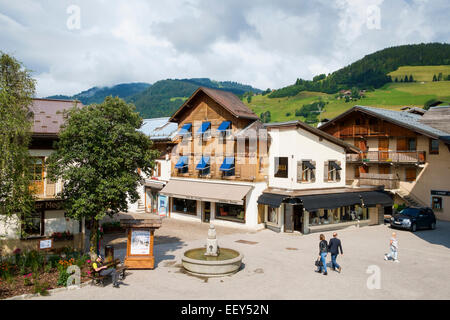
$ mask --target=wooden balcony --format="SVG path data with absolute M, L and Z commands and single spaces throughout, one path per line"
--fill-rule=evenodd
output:
M 356 137 L 365 136 L 384 136 L 386 135 L 384 126 L 379 124 L 377 125 L 353 125 L 347 126 L 343 128 L 339 131 L 339 134 L 340 138 Z
M 32 183 L 30 187 L 30 189 L 35 196 L 39 199 L 52 199 L 56 197 L 57 193 L 62 191 L 62 183 L 58 183 L 52 182 L 46 179 L 38 181 L 32 181 Z
M 400 180 L 398 176 L 394 174 L 386 174 L 364 173 L 360 173 L 359 181 L 359 185 L 362 186 L 384 186 L 385 189 L 398 189 Z
M 410 164 L 415 163 L 425 163 L 426 159 L 426 151 L 370 151 L 360 154 L 347 154 L 346 158 L 347 162 L 354 163 L 403 163 Z

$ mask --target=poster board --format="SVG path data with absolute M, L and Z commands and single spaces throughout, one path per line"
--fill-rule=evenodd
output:
M 39 239 L 38 244 L 38 250 L 43 251 L 45 251 L 53 249 L 53 239 L 49 238 L 44 238 L 46 239 Z
M 131 233 L 130 255 L 134 256 L 135 255 L 149 255 L 150 253 L 150 237 L 151 235 L 150 230 L 137 229 L 133 229 L 132 228 Z

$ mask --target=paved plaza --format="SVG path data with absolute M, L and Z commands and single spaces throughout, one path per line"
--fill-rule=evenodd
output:
M 318 255 L 319 234 L 302 235 L 277 233 L 267 230 L 252 232 L 221 227 L 216 227 L 220 246 L 236 249 L 244 254 L 243 267 L 239 272 L 231 276 L 215 278 L 203 278 L 186 274 L 181 267 L 181 256 L 186 249 L 203 246 L 206 240 L 208 225 L 197 223 L 165 219 L 162 228 L 156 231 L 155 246 L 156 269 L 152 270 L 131 270 L 119 289 L 113 287 L 109 281 L 105 287 L 89 286 L 74 290 L 59 292 L 47 297 L 38 297 L 34 299 L 186 299 L 351 299 L 450 299 L 450 290 L 448 286 L 450 275 L 448 268 L 450 264 L 450 223 L 439 221 L 435 231 L 425 230 L 414 233 L 398 230 L 399 248 L 399 263 L 383 260 L 384 253 L 388 252 L 389 239 L 393 230 L 386 225 L 382 225 L 359 228 L 354 227 L 337 231 L 343 244 L 344 255 L 337 258 L 343 269 L 341 274 L 329 270 L 328 277 L 314 272 L 314 262 Z M 126 237 L 109 235 L 104 242 L 108 244 L 114 244 L 116 257 L 125 258 Z M 380 268 L 380 289 L 369 289 L 367 285 L 368 279 L 373 279 L 374 275 L 366 272 Z M 327 241 L 332 235 L 332 231 L 325 233 Z M 330 262 L 330 254 L 326 259 Z

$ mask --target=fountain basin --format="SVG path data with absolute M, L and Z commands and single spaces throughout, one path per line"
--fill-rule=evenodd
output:
M 182 260 L 182 264 L 185 269 L 192 274 L 204 276 L 221 276 L 233 274 L 238 271 L 242 263 L 243 255 L 239 252 L 235 250 L 227 248 L 220 248 L 219 256 L 205 256 L 206 248 L 196 248 L 185 251 Z

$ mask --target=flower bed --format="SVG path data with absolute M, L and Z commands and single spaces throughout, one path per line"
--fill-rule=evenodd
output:
M 68 231 L 64 231 L 66 232 L 55 232 L 51 235 L 51 239 L 52 237 L 54 241 L 60 241 L 73 240 L 74 236 Z
M 24 294 L 29 294 L 40 293 L 42 296 L 48 294 L 47 290 L 66 286 L 68 277 L 67 268 L 72 265 L 76 265 L 80 268 L 81 276 L 81 283 L 89 281 L 88 274 L 90 267 L 90 261 L 87 255 L 83 255 L 66 248 L 61 254 L 47 254 L 36 251 L 31 251 L 23 253 L 17 248 L 13 255 L 8 257 L 3 257 L 0 263 L 0 299 L 3 299 Z

